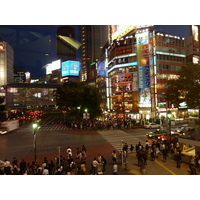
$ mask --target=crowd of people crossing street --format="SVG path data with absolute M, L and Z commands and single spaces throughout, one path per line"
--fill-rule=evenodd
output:
M 112 174 L 114 175 L 118 174 L 119 167 L 123 166 L 127 171 L 127 160 L 128 156 L 132 156 L 131 162 L 135 162 L 140 170 L 141 174 L 147 174 L 146 166 L 147 166 L 149 162 L 154 162 L 158 158 L 162 159 L 163 163 L 167 162 L 169 155 L 174 159 L 177 168 L 181 169 L 182 158 L 181 155 L 181 150 L 178 142 L 174 143 L 159 141 L 152 141 L 146 140 L 145 144 L 138 143 L 134 145 L 126 142 L 122 143 L 121 153 L 115 150 L 111 151 L 109 160 L 103 156 L 100 152 L 91 160 L 93 161 L 87 159 L 87 150 L 85 146 L 77 147 L 74 153 L 69 145 L 66 149 L 66 154 L 55 158 L 50 158 L 44 157 L 43 162 L 39 163 L 33 161 L 32 163 L 27 163 L 24 158 L 19 162 L 15 156 L 12 161 L 6 160 L 0 162 L 0 175 L 98 175 L 105 174 L 108 164 L 112 169 Z M 188 164 L 188 168 L 193 176 L 197 174 L 197 170 L 200 171 L 200 154 L 198 151 L 195 156 L 191 156 Z M 86 162 L 90 164 L 88 168 L 86 166 Z

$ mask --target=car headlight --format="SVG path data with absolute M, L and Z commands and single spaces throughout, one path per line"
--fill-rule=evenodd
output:
M 149 135 L 149 137 L 152 137 L 152 135 Z

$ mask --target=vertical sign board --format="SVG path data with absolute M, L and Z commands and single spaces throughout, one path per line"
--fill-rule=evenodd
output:
M 147 31 L 143 32 L 141 32 L 137 33 L 137 50 L 138 68 L 138 79 L 139 105 L 141 107 L 151 107 L 151 103 L 150 86 L 150 72 L 149 53 L 149 32 Z

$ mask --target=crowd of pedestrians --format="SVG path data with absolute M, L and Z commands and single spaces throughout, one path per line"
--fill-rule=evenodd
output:
M 31 163 L 27 163 L 23 158 L 21 162 L 18 162 L 17 158 L 14 157 L 12 161 L 10 161 L 6 160 L 0 163 L 0 175 L 74 175 L 72 174 L 84 175 L 86 172 L 86 159 L 87 157 L 86 152 L 86 148 L 83 144 L 81 148 L 77 148 L 75 155 L 73 157 L 72 150 L 69 146 L 66 151 L 66 156 L 61 156 L 56 158 L 52 160 L 48 160 L 47 157 L 44 157 L 42 164 L 40 164 L 34 161 Z
M 117 120 L 113 119 L 111 120 L 104 121 L 94 120 L 78 120 L 70 122 L 66 122 L 66 125 L 68 129 L 77 129 L 94 130 L 108 130 L 112 129 L 131 128 L 131 124 L 130 120 L 124 120 L 126 121 L 121 120 Z

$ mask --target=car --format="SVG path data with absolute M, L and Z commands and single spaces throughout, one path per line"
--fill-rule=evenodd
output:
M 161 136 L 162 135 L 166 134 L 167 132 L 164 130 L 158 130 L 156 131 L 147 133 L 146 136 L 149 138 L 154 138 L 155 139 Z
M 0 134 L 2 135 L 7 133 L 7 131 L 5 127 L 0 127 Z
M 158 136 L 158 138 L 156 139 L 163 141 L 170 140 L 168 141 L 173 141 L 178 138 L 179 134 L 173 133 L 175 134 L 168 135 L 166 134 Z
M 161 127 L 160 124 L 152 123 L 148 123 L 144 125 L 144 128 L 149 128 L 149 129 L 153 128 L 157 128 L 157 129 Z

